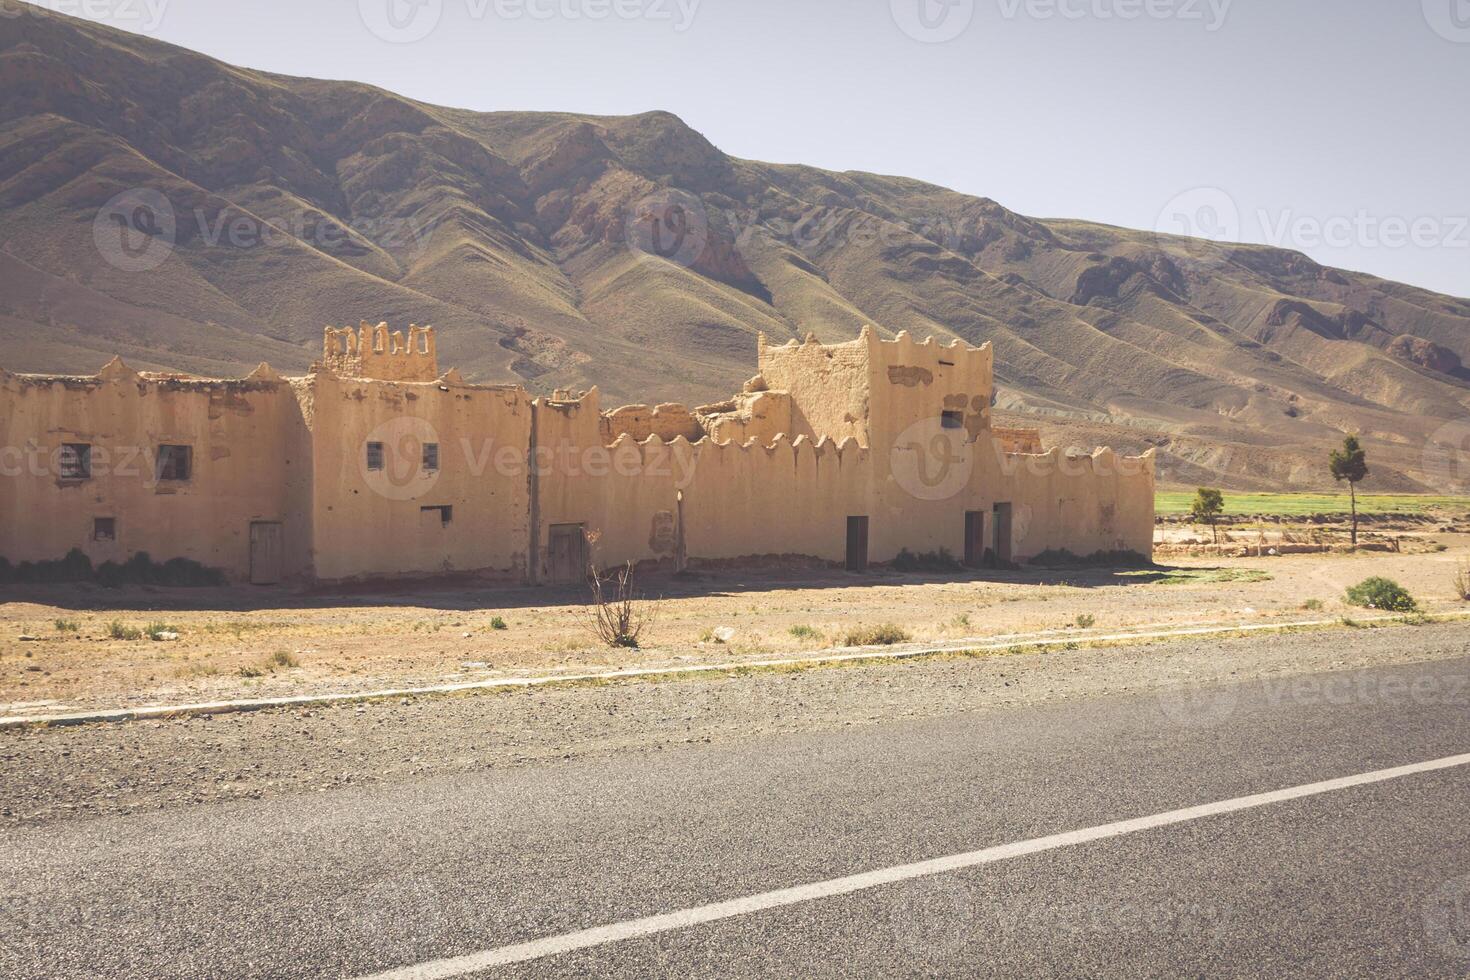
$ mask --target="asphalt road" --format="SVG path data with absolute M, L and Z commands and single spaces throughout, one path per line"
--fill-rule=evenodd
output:
M 0 844 L 0 977 L 354 977 L 799 885 L 1222 800 L 1470 752 L 1470 657 L 1430 663 L 1202 690 L 1191 696 L 1116 696 L 670 750 L 205 805 L 166 812 L 57 821 L 5 831 Z M 1470 962 L 1470 766 L 1458 766 L 659 933 L 473 974 L 488 976 L 1216 975 L 1467 976 Z M 1334 633 L 1296 642 L 1339 643 Z

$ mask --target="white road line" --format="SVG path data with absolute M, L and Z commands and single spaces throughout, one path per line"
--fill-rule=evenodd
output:
M 651 916 L 382 972 L 361 980 L 437 980 L 621 941 L 681 929 L 767 910 L 856 892 L 907 880 L 970 868 L 1032 854 L 1302 798 L 1470 764 L 1470 754 L 1455 756 L 1247 796 L 964 853 L 768 892 L 669 913 Z

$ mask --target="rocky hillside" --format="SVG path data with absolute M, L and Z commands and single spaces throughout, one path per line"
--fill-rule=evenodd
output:
M 1166 480 L 1259 488 L 1323 486 L 1323 448 L 1350 430 L 1364 434 L 1378 489 L 1446 489 L 1458 474 L 1432 442 L 1457 436 L 1470 399 L 1470 302 L 1319 265 L 1297 253 L 1255 246 L 1227 246 L 1071 221 L 1035 221 L 983 199 L 907 179 L 732 159 L 667 112 L 615 119 L 539 113 L 476 113 L 421 104 L 366 85 L 291 78 L 238 69 L 192 52 L 54 14 L 30 13 L 0 20 L 0 332 L 6 341 L 0 367 L 34 371 L 93 370 L 116 351 L 137 365 L 236 374 L 263 359 L 299 371 L 319 352 L 322 326 L 368 319 L 438 326 L 442 361 L 477 379 L 520 381 L 537 390 L 598 384 L 615 400 L 715 400 L 752 373 L 757 330 L 779 341 L 810 332 L 827 341 L 852 338 L 861 325 L 996 345 L 1001 417 L 1024 416 L 1071 445 L 1159 446 Z

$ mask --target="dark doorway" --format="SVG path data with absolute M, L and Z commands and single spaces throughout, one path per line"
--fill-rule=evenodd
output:
M 994 504 L 994 553 L 998 565 L 1003 568 L 1009 567 L 1013 562 L 1012 541 L 1012 503 L 1007 502 Z
M 584 580 L 588 571 L 585 552 L 585 529 L 583 524 L 560 524 L 550 526 L 549 545 L 549 573 L 552 584 L 574 584 Z
M 865 516 L 848 518 L 847 525 L 846 566 L 848 571 L 859 572 L 866 571 L 868 566 L 869 526 L 869 518 Z
M 985 552 L 985 515 L 983 511 L 968 511 L 965 515 L 964 563 L 967 568 L 983 568 Z

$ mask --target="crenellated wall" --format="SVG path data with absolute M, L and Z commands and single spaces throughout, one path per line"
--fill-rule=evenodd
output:
M 188 557 L 248 580 L 252 523 L 280 523 L 287 579 L 324 581 L 471 572 L 520 581 L 580 580 L 581 570 L 551 552 L 572 525 L 588 532 L 588 559 L 600 566 L 797 554 L 840 564 L 847 558 L 849 519 L 866 518 L 869 562 L 889 562 L 902 551 L 966 553 L 967 528 L 983 528 L 982 551 L 1019 560 L 1052 550 L 1152 552 L 1154 459 L 1030 451 L 1038 441 L 991 429 L 993 352 L 955 342 L 883 340 L 870 328 L 849 344 L 760 344 L 761 373 L 730 401 L 691 410 L 681 405 L 627 406 L 603 413 L 597 391 L 534 399 L 519 386 L 468 385 L 456 371 L 425 378 L 435 361 L 432 332 L 412 328 L 406 341 L 365 324 L 358 331 L 327 329 L 323 362 L 306 378 L 284 379 L 265 366 L 235 382 L 136 374 L 116 360 L 91 379 L 0 375 L 5 494 L 0 494 L 0 554 L 13 561 L 56 558 L 78 545 L 100 562 L 146 550 L 156 558 Z M 63 443 L 86 443 L 97 453 L 142 452 L 143 475 L 96 470 L 88 479 L 65 479 L 28 459 L 54 457 Z M 153 458 L 164 443 L 192 446 L 195 467 L 186 481 L 154 480 Z M 92 540 L 97 517 L 117 519 L 116 541 Z
M 433 328 L 411 325 L 407 338 L 401 331 L 390 332 L 386 322 L 373 327 L 364 321 L 358 329 L 325 327 L 322 367 L 338 376 L 394 381 L 427 382 L 438 378 L 436 340 Z

